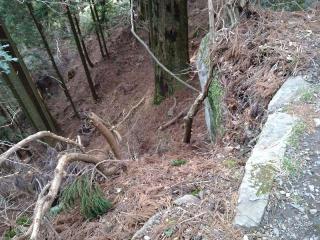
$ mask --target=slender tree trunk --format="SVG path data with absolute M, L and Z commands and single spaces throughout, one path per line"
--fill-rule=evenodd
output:
M 43 28 L 40 22 L 38 22 L 34 14 L 34 10 L 33 9 L 31 1 L 30 3 L 27 3 L 27 6 L 29 10 L 31 16 L 40 34 L 44 45 L 46 49 L 48 55 L 50 59 L 55 70 L 59 80 L 60 80 L 62 87 L 67 98 L 71 104 L 72 107 L 75 114 L 79 119 L 80 117 L 77 111 L 71 96 L 68 90 L 63 77 L 59 70 L 57 65 L 55 61 L 44 33 L 43 30 Z
M 150 47 L 159 60 L 170 70 L 176 74 L 181 74 L 182 71 L 187 69 L 189 64 L 188 41 L 188 25 L 187 4 L 187 0 L 150 0 L 149 3 L 150 29 Z M 167 96 L 172 94 L 177 85 L 172 76 L 165 72 L 162 68 L 155 64 L 155 90 L 154 103 L 159 104 Z M 186 75 L 181 77 L 186 79 Z
M 90 72 L 88 68 L 84 54 L 82 50 L 80 41 L 72 18 L 72 15 L 68 6 L 67 4 L 66 6 L 67 14 L 70 24 L 74 37 L 78 50 L 80 56 L 85 72 L 89 85 L 93 99 L 96 101 L 98 100 L 98 96 L 96 93 L 93 82 L 91 77 Z
M 104 33 L 102 28 L 100 18 L 96 7 L 95 4 L 94 0 L 89 0 L 91 1 L 92 1 L 92 2 L 94 13 L 96 17 L 97 22 L 101 36 L 103 45 L 106 55 L 109 58 L 110 57 L 107 49 Z
M 100 49 L 101 54 L 104 59 L 105 57 L 105 56 L 101 40 L 99 32 L 99 30 L 96 17 L 92 6 L 91 3 L 91 1 L 89 0 L 89 4 L 91 15 L 92 18 L 94 23 L 95 29 L 96 34 Z
M 11 38 L 3 22 L 2 23 L 0 19 L 0 42 L 9 46 L 5 50 L 13 57 L 17 58 L 19 60 L 8 63 L 10 67 L 10 73 L 7 75 L 2 73 L 2 76 L 14 95 L 28 118 L 34 127 L 38 130 L 43 130 L 56 131 L 56 124 L 45 104 L 42 100 L 29 73 L 17 48 L 15 44 Z
M 101 21 L 102 23 L 106 23 L 106 0 L 101 0 L 100 3 L 101 9 L 102 7 Z
M 75 23 L 81 43 L 84 53 L 86 59 L 88 63 L 91 68 L 95 66 L 94 65 L 90 59 L 87 49 L 85 44 L 84 39 L 82 35 L 80 27 L 79 22 L 76 15 L 74 14 Z

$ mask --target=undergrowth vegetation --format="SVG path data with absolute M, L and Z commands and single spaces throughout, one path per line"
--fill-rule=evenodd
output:
M 88 219 L 92 219 L 104 214 L 109 210 L 112 206 L 111 202 L 110 202 L 104 198 L 102 191 L 98 184 L 90 182 L 89 178 L 86 176 L 82 176 L 65 188 L 62 194 L 61 201 L 62 205 L 64 209 L 72 209 L 75 205 L 80 204 L 80 212 L 84 217 Z
M 307 128 L 306 124 L 302 121 L 299 121 L 299 122 L 295 124 L 293 128 L 289 139 L 288 142 L 291 147 L 297 148 L 299 146 L 300 140 L 301 137 L 306 130 Z

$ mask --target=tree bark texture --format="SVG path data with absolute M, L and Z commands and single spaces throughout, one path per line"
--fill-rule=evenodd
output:
M 150 47 L 158 59 L 170 70 L 176 74 L 179 74 L 188 68 L 189 61 L 188 44 L 188 22 L 187 1 L 183 0 L 150 0 L 148 4 L 150 20 Z M 162 68 L 155 64 L 155 90 L 154 103 L 159 104 L 167 96 L 173 93 L 177 85 L 172 76 L 166 73 Z
M 0 21 L 0 42 L 3 44 L 8 46 L 5 50 L 13 57 L 18 59 L 17 61 L 13 61 L 9 63 L 10 68 L 10 72 L 8 75 L 2 74 L 3 78 L 22 108 L 24 112 L 30 121 L 33 126 L 39 131 L 44 130 L 56 131 L 56 124 L 45 104 L 42 100 L 39 93 L 23 60 L 17 48 L 3 22 Z

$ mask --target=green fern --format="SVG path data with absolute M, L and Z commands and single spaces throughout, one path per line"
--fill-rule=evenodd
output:
M 83 216 L 88 219 L 92 219 L 104 214 L 108 210 L 112 207 L 112 203 L 105 199 L 102 192 L 100 188 L 96 183 L 90 184 L 88 177 L 84 176 L 79 178 L 74 182 L 67 187 L 65 189 L 62 194 L 61 202 L 65 209 L 69 209 L 78 204 L 80 205 L 80 211 Z

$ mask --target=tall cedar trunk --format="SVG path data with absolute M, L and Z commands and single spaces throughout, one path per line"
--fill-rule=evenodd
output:
M 94 85 L 91 77 L 90 72 L 88 68 L 84 54 L 82 50 L 80 42 L 72 17 L 72 15 L 68 6 L 67 4 L 66 6 L 67 14 L 70 24 L 74 37 L 77 47 L 82 63 L 84 68 L 87 79 L 92 96 L 95 101 L 99 100 L 98 99 L 98 97 L 95 91 Z
M 94 0 L 92 0 L 92 3 L 94 12 L 97 22 L 100 34 L 101 34 L 102 41 L 105 52 L 107 57 L 109 58 L 109 54 L 107 48 L 104 34 L 101 24 L 100 18 L 95 4 Z
M 149 19 L 148 4 L 149 6 L 148 2 L 150 1 L 146 0 L 139 0 L 138 3 L 138 7 L 137 5 L 138 11 L 138 16 L 140 20 L 144 21 Z
M 102 23 L 106 23 L 106 2 L 105 0 L 101 0 L 100 3 L 101 8 L 102 10 L 101 17 L 101 21 Z
M 88 63 L 91 68 L 95 66 L 94 65 L 90 59 L 85 43 L 82 34 L 80 27 L 79 22 L 76 15 L 74 14 L 75 23 L 81 43 L 84 53 L 86 59 Z
M 27 3 L 27 6 L 29 10 L 31 16 L 40 34 L 44 45 L 46 49 L 48 55 L 50 59 L 55 70 L 59 80 L 60 80 L 62 87 L 67 98 L 71 104 L 71 105 L 76 116 L 79 118 L 79 115 L 74 104 L 71 96 L 68 90 L 63 77 L 59 70 L 57 65 L 55 61 L 44 33 L 43 30 L 43 28 L 40 22 L 38 21 L 37 20 L 34 14 L 34 9 L 33 11 L 32 3 Z
M 93 8 L 91 4 L 91 1 L 89 0 L 89 5 L 92 19 L 94 23 L 95 29 L 96 34 L 99 45 L 100 51 L 103 58 L 105 58 L 105 56 L 102 44 L 100 35 L 97 21 Z
M 171 71 L 176 74 L 181 74 L 182 71 L 187 69 L 189 64 L 188 41 L 188 24 L 187 1 L 183 0 L 149 0 L 150 24 L 150 47 L 159 60 Z M 173 78 L 159 66 L 155 64 L 155 90 L 154 103 L 159 104 L 167 96 L 173 93 L 177 85 Z M 178 75 L 183 78 L 187 76 Z
M 13 57 L 17 58 L 19 61 L 14 61 L 9 63 L 10 68 L 10 72 L 8 75 L 2 74 L 3 78 L 19 103 L 27 117 L 35 128 L 35 129 L 40 131 L 43 130 L 56 131 L 56 126 L 55 122 L 47 108 L 45 104 L 42 100 L 37 90 L 29 72 L 15 44 L 11 38 L 8 31 L 3 23 L 0 19 L 0 42 L 3 44 L 8 45 L 5 50 Z

